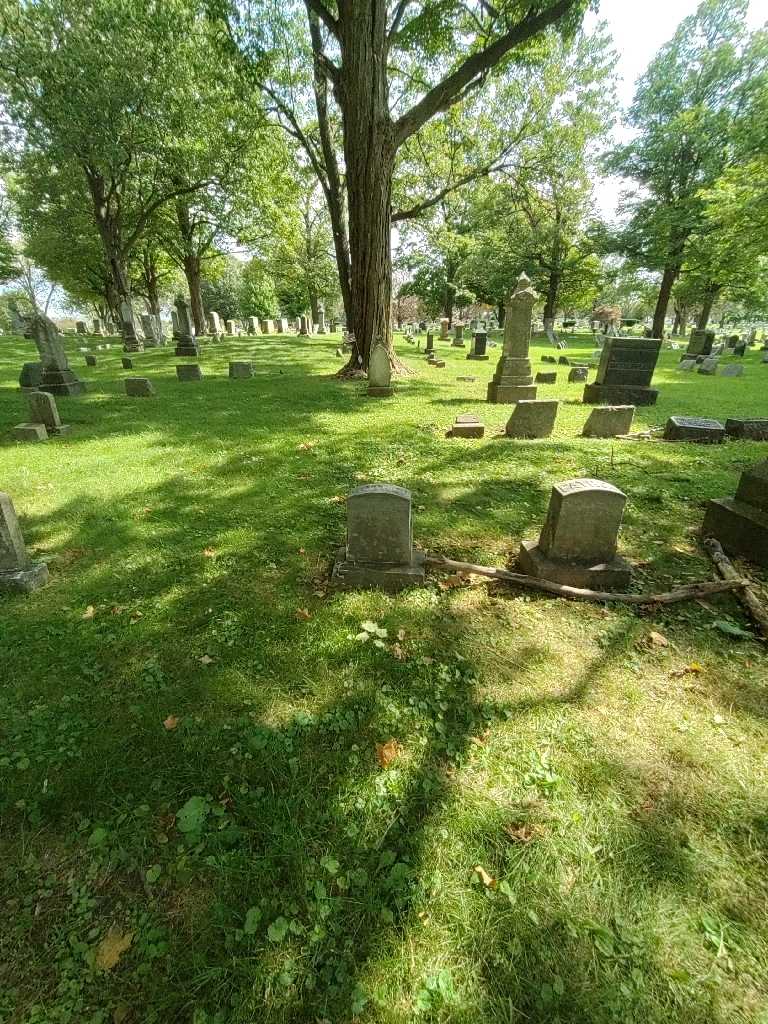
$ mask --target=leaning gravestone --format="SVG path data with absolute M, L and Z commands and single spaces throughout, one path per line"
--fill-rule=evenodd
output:
M 27 422 L 19 424 L 14 427 L 14 439 L 19 441 L 36 443 L 48 440 L 48 434 L 45 425 L 39 422 Z
M 122 325 L 123 349 L 127 352 L 138 352 L 143 351 L 144 345 L 143 339 L 137 331 L 134 312 L 130 301 L 126 299 L 121 301 L 120 310 Z
M 182 364 L 176 366 L 177 377 L 179 381 L 196 381 L 202 379 L 202 372 L 199 364 Z
M 690 332 L 690 334 L 687 348 L 682 358 L 700 355 L 708 356 L 711 352 L 715 341 L 715 333 L 711 331 L 695 329 Z
M 180 295 L 175 300 L 175 306 L 177 329 L 174 334 L 176 356 L 183 356 L 198 357 L 200 353 L 200 346 L 196 340 L 190 300 Z
M 367 396 L 372 397 L 387 397 L 393 395 L 393 388 L 391 384 L 391 365 L 387 347 L 378 341 L 373 347 L 369 359 Z
M 596 382 L 585 385 L 583 398 L 584 404 L 628 404 L 644 406 L 655 405 L 659 391 L 650 387 L 662 344 L 660 339 L 626 337 L 611 337 L 606 339 L 597 373 Z
M 626 434 L 630 431 L 635 411 L 635 407 L 631 405 L 621 406 L 599 406 L 591 410 L 583 429 L 582 436 L 589 437 L 608 438 Z
M 547 517 L 538 542 L 523 541 L 519 556 L 519 563 L 523 571 L 533 576 L 570 586 L 600 590 L 624 588 L 630 583 L 631 566 L 617 554 L 617 541 L 627 495 L 609 483 L 594 479 L 572 479 L 552 487 Z
M 62 435 L 69 432 L 69 426 L 62 424 L 59 414 L 55 398 L 52 394 L 44 391 L 35 391 L 27 394 L 27 401 L 32 422 L 44 424 L 46 431 L 50 434 Z
M 57 395 L 77 395 L 85 392 L 85 385 L 70 369 L 62 341 L 55 325 L 48 317 L 37 314 L 24 318 L 24 336 L 34 340 L 40 356 L 42 367 L 41 389 Z
M 31 390 L 35 390 L 41 386 L 43 377 L 43 368 L 42 363 L 36 362 L 27 362 L 23 364 L 19 379 L 19 386 L 22 392 Z
M 157 322 L 155 316 L 151 314 L 140 314 L 141 325 L 144 336 L 144 344 L 145 348 L 153 348 L 159 346 L 159 342 Z
M 484 437 L 484 425 L 480 419 L 474 414 L 460 414 L 456 418 L 450 432 L 450 436 L 475 439 Z
M 665 440 L 674 441 L 683 441 L 701 443 L 722 443 L 725 438 L 725 426 L 717 420 L 705 418 L 673 416 L 667 420 L 663 436 Z
M 347 498 L 347 543 L 338 550 L 331 578 L 331 586 L 342 589 L 379 589 L 393 591 L 423 583 L 425 576 L 423 553 L 414 548 L 412 540 L 411 492 L 400 487 L 386 484 L 368 484 L 355 489 Z
M 714 499 L 709 502 L 705 516 L 702 531 L 705 536 L 713 536 L 719 541 L 726 552 L 743 557 L 756 564 L 768 568 L 768 459 L 752 466 L 742 473 L 734 499 L 726 498 Z
M 231 361 L 229 364 L 229 379 L 239 379 L 250 378 L 254 376 L 253 364 L 249 361 Z
M 768 419 L 744 419 L 728 418 L 725 423 L 725 427 L 726 435 L 735 439 L 759 441 L 768 441 Z
M 488 336 L 486 331 L 478 331 L 474 333 L 470 351 L 466 356 L 467 360 L 486 361 L 490 358 L 487 351 Z
M 505 432 L 508 437 L 530 439 L 551 437 L 560 403 L 555 400 L 521 400 L 516 403 L 515 408 L 506 425 Z
M 127 377 L 124 382 L 126 395 L 130 397 L 152 397 L 155 393 L 153 386 L 150 380 L 146 378 L 136 377 Z
M 503 351 L 492 380 L 488 385 L 487 401 L 498 404 L 509 403 L 536 398 L 529 353 L 532 308 L 539 296 L 531 287 L 531 282 L 525 274 L 520 274 L 516 287 L 506 306 Z
M 49 577 L 47 566 L 42 562 L 32 563 L 28 556 L 11 498 L 7 493 L 0 492 L 0 591 L 30 592 L 45 584 Z

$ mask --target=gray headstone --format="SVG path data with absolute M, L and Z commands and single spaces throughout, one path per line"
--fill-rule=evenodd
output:
M 24 318 L 24 336 L 33 338 L 39 353 L 43 369 L 41 387 L 54 394 L 79 395 L 85 390 L 85 386 L 70 369 L 62 340 L 55 325 L 48 317 L 41 315 L 33 315 Z
M 568 376 L 568 382 L 570 383 L 577 382 L 582 383 L 587 381 L 588 377 L 588 368 L 585 366 L 573 366 L 570 370 Z
M 715 499 L 709 502 L 702 529 L 703 536 L 713 536 L 718 539 L 727 553 L 741 556 L 760 566 L 768 568 L 768 459 L 750 467 L 742 473 L 734 498 Z
M 392 393 L 391 378 L 391 364 L 387 348 L 379 342 L 374 345 L 369 358 L 368 375 L 368 395 L 375 397 L 384 397 Z
M 484 425 L 476 415 L 472 414 L 460 414 L 455 420 L 450 433 L 453 437 L 474 438 L 482 438 L 484 435 Z
M 85 362 L 87 366 L 94 367 L 97 365 L 96 357 L 91 354 L 85 354 Z
M 635 406 L 627 405 L 625 406 L 599 406 L 591 410 L 583 429 L 583 436 L 590 437 L 607 438 L 628 433 L 631 428 L 635 410 Z
M 37 388 L 42 384 L 43 372 L 43 368 L 42 363 L 36 362 L 28 362 L 23 364 L 19 379 L 19 386 L 23 389 Z
M 234 379 L 252 378 L 254 374 L 252 361 L 231 361 L 229 364 L 229 378 Z
M 540 538 L 540 549 L 548 557 L 592 565 L 610 561 L 616 553 L 618 535 L 627 496 L 612 484 L 593 479 L 574 479 L 555 485 L 552 490 L 547 517 Z
M 715 375 L 717 372 L 718 362 L 717 358 L 713 358 L 707 357 L 699 364 L 697 372 L 703 375 Z
M 743 375 L 744 369 L 743 365 L 736 365 L 733 364 L 722 367 L 719 374 L 722 377 L 739 377 Z
M 150 397 L 156 394 L 150 380 L 146 378 L 136 377 L 129 377 L 125 379 L 125 391 L 127 396 L 132 397 Z
M 697 364 L 695 359 L 682 359 L 677 368 L 683 371 L 692 371 L 696 368 Z
M 654 405 L 658 396 L 658 391 L 650 386 L 662 344 L 661 339 L 626 337 L 612 337 L 607 339 L 603 348 L 595 382 L 584 387 L 583 402 L 591 404 L 617 404 Z
M 557 372 L 537 372 L 535 379 L 535 384 L 555 384 L 557 381 Z
M 179 381 L 196 381 L 202 379 L 202 372 L 199 364 L 182 364 L 176 366 L 177 377 Z
M 487 400 L 492 403 L 513 403 L 523 399 L 528 400 L 537 398 L 529 356 L 532 310 L 539 296 L 532 288 L 530 280 L 525 274 L 521 274 L 505 309 L 504 341 L 503 350 L 492 380 L 488 385 Z
M 738 439 L 761 441 L 768 441 L 768 419 L 744 419 L 728 418 L 725 424 L 726 435 Z
M 174 354 L 178 356 L 198 356 L 200 352 L 199 344 L 196 339 L 190 300 L 186 296 L 178 295 L 174 302 L 176 317 L 176 329 L 174 333 L 175 347 Z
M 76 321 L 76 334 L 86 335 L 88 332 L 86 323 L 82 321 Z
M 667 421 L 663 435 L 665 440 L 676 441 L 686 441 L 702 443 L 721 443 L 725 438 L 725 426 L 717 420 L 704 418 L 677 416 L 672 416 Z
M 121 359 L 122 369 L 133 369 L 133 360 L 128 357 L 122 357 Z
M 7 493 L 0 492 L 0 590 L 30 592 L 48 581 L 48 570 L 44 563 L 32 563 L 28 556 L 11 498 Z
M 347 498 L 347 558 L 351 561 L 366 564 L 398 565 L 411 562 L 412 548 L 411 496 L 409 491 L 397 486 L 385 484 L 369 484 L 356 488 Z
M 23 442 L 41 442 L 48 440 L 48 434 L 45 425 L 39 422 L 30 422 L 16 425 L 14 428 L 14 439 Z
M 516 405 L 506 425 L 505 430 L 507 437 L 529 439 L 549 437 L 553 430 L 559 406 L 559 402 L 555 400 L 519 400 Z
M 52 394 L 42 391 L 33 391 L 26 396 L 32 422 L 43 423 L 48 433 L 57 434 L 65 433 L 68 429 L 61 422 L 55 398 Z
M 233 319 L 226 320 L 226 332 L 227 336 L 236 336 L 238 332 L 236 323 Z

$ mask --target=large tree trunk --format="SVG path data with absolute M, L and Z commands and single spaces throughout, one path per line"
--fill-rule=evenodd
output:
M 453 261 L 449 258 L 446 262 L 445 268 L 446 278 L 446 282 L 443 305 L 443 317 L 449 319 L 449 328 L 453 323 L 453 312 L 456 289 L 453 281 L 456 270 Z
M 192 220 L 188 203 L 182 198 L 177 198 L 176 203 L 176 212 L 179 235 L 182 242 L 183 258 L 183 268 L 188 287 L 195 333 L 199 336 L 207 333 L 206 321 L 201 288 L 201 260 L 200 255 L 195 245 L 195 229 Z
M 339 98 L 344 114 L 344 147 L 349 225 L 351 305 L 348 325 L 354 333 L 355 342 L 346 370 L 367 369 L 371 348 L 379 341 L 386 345 L 394 364 L 390 328 L 391 300 L 391 189 L 395 155 L 394 133 L 389 113 L 387 68 L 385 58 L 387 4 L 377 0 L 357 0 L 343 6 L 344 15 L 340 19 L 341 68 Z
M 559 271 L 553 269 L 549 275 L 547 286 L 545 303 L 543 313 L 544 326 L 554 328 L 561 277 Z
M 720 285 L 714 282 L 709 282 L 705 288 L 703 304 L 697 322 L 697 330 L 705 330 L 708 324 L 712 309 L 715 301 L 721 289 Z
M 123 251 L 119 214 L 107 197 L 104 179 L 100 174 L 88 168 L 84 168 L 86 179 L 92 199 L 95 222 L 104 252 L 105 259 L 110 275 L 117 303 L 118 311 L 122 302 L 127 301 L 130 305 L 131 297 L 130 281 L 127 267 L 126 255 Z
M 664 270 L 652 322 L 652 337 L 657 338 L 663 338 L 664 332 L 665 320 L 673 286 L 679 273 L 679 266 L 667 265 Z

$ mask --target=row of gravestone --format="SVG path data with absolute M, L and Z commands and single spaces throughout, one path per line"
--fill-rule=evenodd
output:
M 505 428 L 506 436 L 518 439 L 537 439 L 550 437 L 553 432 L 560 403 L 556 400 L 524 399 L 517 402 Z M 611 438 L 629 433 L 636 407 L 628 406 L 600 406 L 591 410 L 582 430 L 582 436 L 594 438 Z M 467 438 L 483 438 L 485 425 L 473 414 L 461 414 L 456 418 L 448 436 Z
M 621 490 L 606 481 L 576 478 L 553 486 L 546 519 L 538 541 L 523 540 L 518 556 L 519 569 L 531 576 L 566 586 L 607 592 L 627 588 L 631 580 L 632 566 L 618 554 L 618 536 L 627 498 Z M 413 543 L 411 492 L 390 484 L 369 484 L 355 489 L 347 498 L 347 542 L 338 550 L 332 570 L 331 586 L 341 589 L 380 589 L 394 591 L 425 582 L 426 557 Z M 734 498 L 719 498 L 709 501 L 702 532 L 717 538 L 726 550 L 768 567 L 768 459 L 743 471 Z M 33 563 L 28 556 L 11 498 L 0 492 L 0 590 L 31 591 L 48 581 L 48 570 L 44 563 Z

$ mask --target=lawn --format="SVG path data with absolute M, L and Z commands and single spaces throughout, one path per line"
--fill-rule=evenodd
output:
M 89 369 L 70 338 L 72 367 L 89 383 L 86 396 L 58 400 L 69 436 L 36 446 L 13 442 L 12 426 L 28 417 L 16 385 L 21 362 L 36 358 L 30 342 L 0 338 L 0 488 L 13 496 L 30 552 L 50 563 L 51 583 L 30 596 L 0 597 L 0 1022 L 17 1024 L 249 1024 L 257 1022 L 419 1022 L 710 1024 L 768 1022 L 768 660 L 734 597 L 727 595 L 652 612 L 571 603 L 479 581 L 431 578 L 428 587 L 398 595 L 327 592 L 327 569 L 345 530 L 344 496 L 362 481 L 387 481 L 412 490 L 417 544 L 448 556 L 501 567 L 541 528 L 552 483 L 582 474 L 608 480 L 629 494 L 620 551 L 637 565 L 636 589 L 659 590 L 713 576 L 697 536 L 707 498 L 733 494 L 741 469 L 768 456 L 766 443 L 733 442 L 721 447 L 581 439 L 583 385 L 558 382 L 538 394 L 563 400 L 553 438 L 522 443 L 499 436 L 512 407 L 485 405 L 485 387 L 500 349 L 482 364 L 437 341 L 446 368 L 431 368 L 401 339 L 398 352 L 415 370 L 391 400 L 367 400 L 361 383 L 335 381 L 337 338 L 237 338 L 205 347 L 202 383 L 177 383 L 171 347 L 134 356 L 134 371 L 121 370 L 119 347 L 98 353 L 98 367 Z M 709 416 L 768 415 L 768 368 L 750 351 L 740 379 L 677 372 L 678 352 L 665 351 L 657 371 L 659 405 L 636 411 L 635 428 L 661 425 L 673 413 Z M 445 439 L 453 417 L 478 412 L 487 426 L 481 442 Z M 128 399 L 120 379 L 137 372 L 154 380 L 157 398 Z M 227 359 L 254 357 L 252 380 L 227 380 Z M 381 645 L 357 638 L 365 621 L 388 631 Z M 570 354 L 589 355 L 592 341 L 580 338 Z M 535 370 L 546 351 L 532 347 Z

